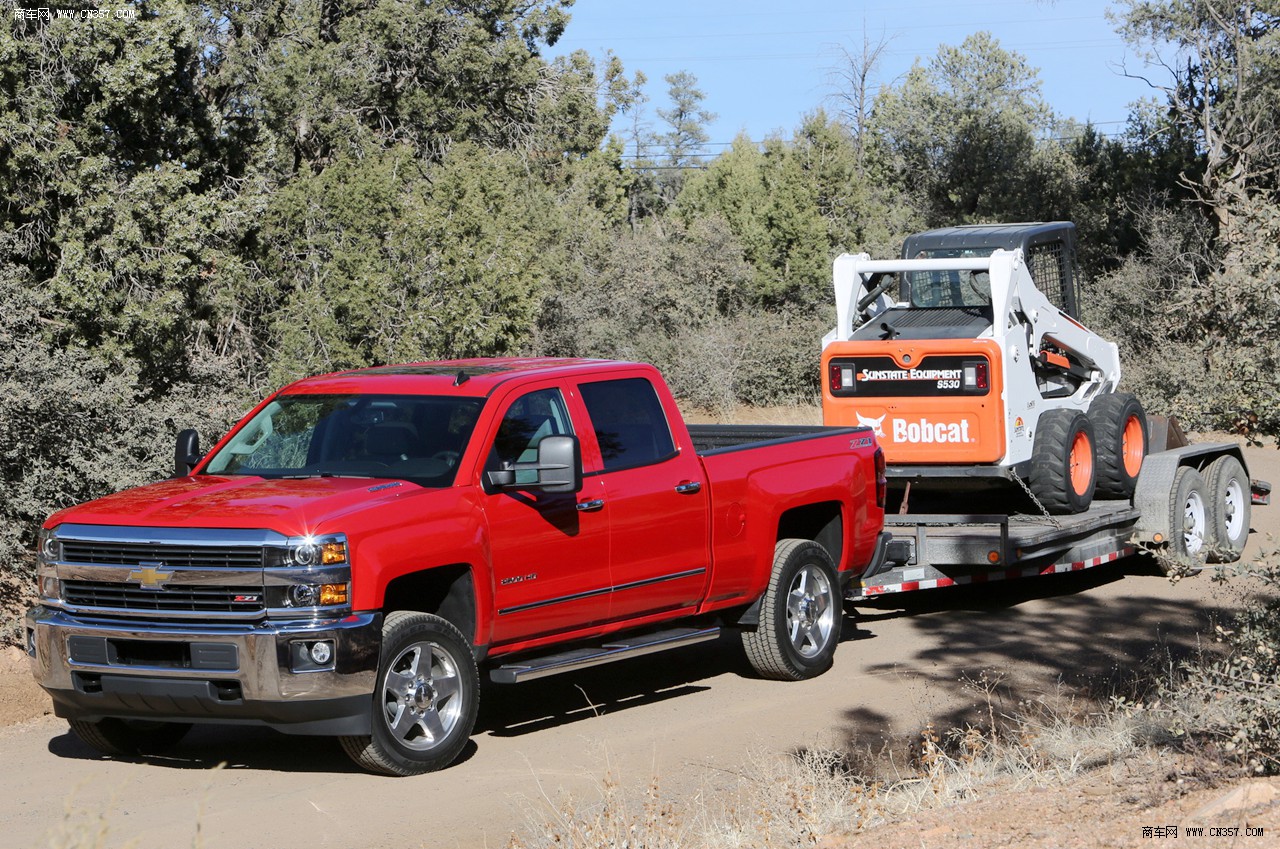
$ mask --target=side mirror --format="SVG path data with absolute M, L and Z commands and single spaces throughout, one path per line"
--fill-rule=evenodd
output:
M 573 493 L 582 490 L 583 481 L 580 443 L 576 437 L 568 435 L 544 437 L 538 445 L 538 485 L 544 491 L 550 493 Z
M 549 493 L 573 493 L 582 490 L 583 479 L 580 443 L 575 436 L 568 435 L 546 436 L 539 442 L 537 463 L 516 463 L 502 469 L 487 472 L 485 478 L 489 486 L 499 489 L 539 490 Z M 517 483 L 517 474 L 521 471 L 534 471 L 538 472 L 536 481 L 525 483 Z
M 174 459 L 174 477 L 184 477 L 190 475 L 192 470 L 202 459 L 199 449 L 199 439 L 198 432 L 193 429 L 184 429 L 177 436 Z

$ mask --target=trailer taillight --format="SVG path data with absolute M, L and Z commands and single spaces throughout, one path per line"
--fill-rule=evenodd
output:
M 964 389 L 968 391 L 986 391 L 989 387 L 989 364 L 985 361 L 965 362 L 963 366 L 964 382 Z
M 876 503 L 879 508 L 884 509 L 887 502 L 887 487 L 886 462 L 883 450 L 877 446 L 874 456 L 874 461 L 876 484 Z
M 855 367 L 850 363 L 839 363 L 832 361 L 829 366 L 829 380 L 830 388 L 833 393 L 843 390 L 855 390 Z

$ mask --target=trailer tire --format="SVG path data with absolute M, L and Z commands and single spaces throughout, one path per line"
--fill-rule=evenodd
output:
M 777 542 L 769 583 L 761 600 L 759 623 L 756 629 L 742 632 L 741 638 L 749 662 L 761 677 L 774 680 L 805 680 L 822 674 L 831 667 L 840 635 L 842 609 L 836 570 L 826 549 L 814 541 L 802 539 L 785 539 Z
M 457 759 L 468 742 L 476 720 L 479 697 L 479 676 L 474 656 L 466 640 L 454 625 L 438 616 L 411 611 L 389 613 L 383 624 L 382 655 L 371 705 L 371 734 L 340 737 L 342 748 L 353 761 L 369 772 L 394 776 L 418 775 L 447 767 Z
M 178 743 L 193 726 L 189 723 L 166 722 L 136 719 L 105 718 L 97 721 L 69 719 L 68 723 L 75 736 L 95 750 L 107 755 L 131 757 L 165 751 Z
M 1129 393 L 1109 393 L 1098 397 L 1090 406 L 1089 415 L 1096 439 L 1097 473 L 1095 498 L 1129 500 L 1133 496 L 1147 450 L 1147 427 L 1145 413 L 1138 399 Z
M 1086 511 L 1093 501 L 1096 478 L 1096 461 L 1094 432 L 1088 416 L 1074 409 L 1049 410 L 1040 417 L 1034 438 L 1031 471 L 1028 485 L 1031 491 L 1050 514 L 1072 514 Z
M 1208 502 L 1208 559 L 1213 562 L 1236 562 L 1241 556 L 1249 535 L 1251 514 L 1251 491 L 1250 482 L 1244 467 L 1236 457 L 1226 454 L 1213 461 L 1204 473 L 1206 498 Z
M 1174 477 L 1169 506 L 1169 521 L 1170 537 L 1167 550 L 1176 564 L 1196 568 L 1204 563 L 1212 542 L 1210 535 L 1210 504 L 1206 482 L 1197 470 L 1187 465 L 1178 469 Z

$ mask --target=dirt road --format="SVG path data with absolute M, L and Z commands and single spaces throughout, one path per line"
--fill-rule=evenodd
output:
M 168 756 L 135 762 L 104 760 L 70 736 L 61 720 L 45 716 L 0 729 L 0 847 L 113 846 L 225 848 L 499 847 L 526 822 L 525 812 L 568 790 L 587 797 L 607 770 L 629 785 L 659 776 L 665 796 L 712 794 L 731 783 L 749 753 L 910 733 L 929 718 L 940 724 L 959 720 L 981 700 L 964 678 L 1001 675 L 1019 698 L 1051 694 L 1192 649 L 1209 619 L 1239 605 L 1240 585 L 1216 585 L 1206 574 L 1172 585 L 1137 559 L 1075 575 L 1013 582 L 999 589 L 941 591 L 902 608 L 902 599 L 863 608 L 847 622 L 834 670 L 815 681 L 794 684 L 754 680 L 733 639 L 528 684 L 485 687 L 478 730 L 463 762 L 446 771 L 414 779 L 382 779 L 355 772 L 333 742 L 251 729 L 203 727 Z M 1280 482 L 1280 451 L 1255 451 L 1253 474 Z M 1256 547 L 1279 528 L 1273 507 L 1255 510 Z

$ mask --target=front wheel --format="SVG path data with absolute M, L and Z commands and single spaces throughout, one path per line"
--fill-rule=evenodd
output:
M 70 719 L 68 723 L 73 733 L 84 743 L 104 754 L 130 757 L 161 752 L 177 744 L 191 730 L 192 724 L 134 719 L 105 718 L 93 721 Z
M 340 738 L 342 747 L 353 761 L 370 772 L 396 776 L 416 775 L 448 767 L 459 757 L 469 738 L 478 713 L 479 679 L 476 663 L 465 638 L 450 622 L 433 615 L 401 610 L 387 616 L 383 628 L 382 654 L 372 706 L 372 734 Z
M 818 676 L 831 667 L 840 634 L 841 611 L 836 570 L 825 548 L 811 540 L 787 539 L 777 543 L 769 584 L 761 601 L 760 619 L 756 630 L 742 632 L 742 641 L 751 666 L 763 677 L 776 680 L 802 680 Z
M 1105 499 L 1132 499 L 1147 450 L 1145 411 L 1137 398 L 1128 393 L 1109 393 L 1096 398 L 1088 412 L 1096 439 L 1097 478 L 1095 490 L 1097 497 Z

